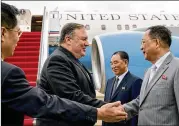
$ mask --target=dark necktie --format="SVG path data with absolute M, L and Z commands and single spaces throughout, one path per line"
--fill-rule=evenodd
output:
M 112 93 L 112 97 L 113 96 L 116 90 L 119 80 L 119 78 L 117 76 L 113 85 Z

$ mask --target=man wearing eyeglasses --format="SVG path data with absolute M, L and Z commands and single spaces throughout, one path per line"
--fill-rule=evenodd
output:
M 49 56 L 44 64 L 44 66 L 41 73 L 40 82 L 38 86 L 50 94 L 55 94 L 61 97 L 69 99 L 81 103 L 95 107 L 100 107 L 105 104 L 106 104 L 104 101 L 96 99 L 95 85 L 94 85 L 91 74 L 88 71 L 79 60 L 81 57 L 85 56 L 87 46 L 89 46 L 87 33 L 84 26 L 82 24 L 74 23 L 69 23 L 65 25 L 64 26 L 61 31 L 60 46 Z
M 153 64 L 145 73 L 140 93 L 140 96 L 136 99 L 128 103 L 123 105 L 124 109 L 128 114 L 128 119 L 129 119 L 138 114 L 138 126 L 158 126 L 156 125 L 164 126 L 179 126 L 179 59 L 173 56 L 170 50 L 170 45 L 172 44 L 171 37 L 171 33 L 166 27 L 158 25 L 160 26 L 153 26 L 148 28 L 143 37 L 141 45 L 141 49 L 144 55 L 145 59 L 151 62 Z
M 5 31 L 9 32 L 10 34 L 7 35 L 5 39 L 7 38 L 9 42 L 8 44 L 13 45 L 11 46 L 13 47 L 9 47 L 9 45 L 7 46 L 3 44 L 1 45 L 3 46 L 5 47 L 3 47 L 2 48 L 2 59 L 4 59 L 6 55 L 8 56 L 12 56 L 17 45 L 18 40 L 19 42 L 19 37 L 21 36 L 22 32 L 19 27 L 20 26 L 16 26 L 16 27 L 12 29 L 13 28 L 8 28 L 8 26 L 4 26 L 6 27 L 2 27 L 1 30 L 2 32 Z
M 19 13 L 17 8 L 11 5 L 6 4 L 1 2 L 1 54 L 2 52 L 1 59 L 1 102 L 1 126 L 23 126 L 24 114 L 31 116 L 35 118 L 41 118 L 45 119 L 46 118 L 60 121 L 62 126 L 67 126 L 66 122 L 74 126 L 80 126 L 77 124 L 90 124 L 92 125 L 99 119 L 109 122 L 114 122 L 122 120 L 126 118 L 126 113 L 122 112 L 120 106 L 119 108 L 120 102 L 109 104 L 104 105 L 100 108 L 96 108 L 65 99 L 59 97 L 55 95 L 50 95 L 41 89 L 37 87 L 33 87 L 29 85 L 29 83 L 26 79 L 24 72 L 21 68 L 3 61 L 6 58 L 13 55 L 15 47 L 17 46 L 17 43 L 22 32 L 21 32 L 17 22 L 18 22 L 16 17 Z

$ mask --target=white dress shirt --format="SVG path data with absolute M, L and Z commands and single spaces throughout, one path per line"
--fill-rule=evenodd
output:
M 171 52 L 168 52 L 165 54 L 159 59 L 157 61 L 154 65 L 157 67 L 156 70 L 157 72 L 158 69 L 167 57 L 170 53 Z
M 115 76 L 119 78 L 119 80 L 117 86 L 117 88 L 127 73 L 128 72 L 128 68 L 127 71 L 121 75 L 119 76 Z

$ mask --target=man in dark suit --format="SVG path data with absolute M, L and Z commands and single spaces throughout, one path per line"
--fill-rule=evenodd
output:
M 43 68 L 41 73 L 40 82 L 38 86 L 50 94 L 55 94 L 61 97 L 65 98 L 82 103 L 88 105 L 95 107 L 100 107 L 105 104 L 105 102 L 100 100 L 96 99 L 96 95 L 95 88 L 92 78 L 91 74 L 88 71 L 79 60 L 81 57 L 85 56 L 86 48 L 89 44 L 87 40 L 88 38 L 87 33 L 84 26 L 80 24 L 74 23 L 68 23 L 63 27 L 61 31 L 60 46 L 49 56 L 44 64 Z
M 104 101 L 109 102 L 121 101 L 122 104 L 129 102 L 136 98 L 139 95 L 142 81 L 140 78 L 130 73 L 128 69 L 129 59 L 129 58 L 128 54 L 124 51 L 117 51 L 112 55 L 111 62 L 111 66 L 112 70 L 115 75 L 115 76 L 108 80 L 107 83 L 106 88 Z M 111 123 L 107 123 L 103 122 L 103 126 L 137 126 L 137 117 L 134 118 L 126 122 Z
M 22 32 L 17 24 L 19 23 L 16 17 L 19 13 L 17 8 L 11 5 L 6 4 L 1 2 L 1 63 L 2 67 L 1 72 L 1 111 L 2 109 L 1 117 L 1 121 L 2 126 L 23 126 L 24 114 L 37 118 L 48 118 L 61 121 L 62 122 L 68 122 L 75 125 L 79 122 L 83 124 L 93 124 L 96 122 L 97 118 L 111 122 L 111 121 L 115 121 L 123 119 L 126 117 L 126 113 L 122 113 L 119 107 L 120 103 L 108 104 L 105 105 L 100 108 L 96 108 L 85 105 L 65 99 L 59 97 L 55 95 L 48 95 L 46 92 L 39 88 L 30 86 L 26 79 L 24 72 L 18 67 L 14 65 L 4 62 L 3 60 L 8 57 L 13 55 L 16 46 L 20 36 L 21 36 Z M 112 114 L 109 113 L 112 112 Z

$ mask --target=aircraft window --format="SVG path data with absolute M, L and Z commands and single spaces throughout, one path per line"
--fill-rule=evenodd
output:
M 85 25 L 85 29 L 88 30 L 90 30 L 90 26 L 89 25 Z
M 129 25 L 125 25 L 125 30 L 129 30 Z
M 132 25 L 133 28 L 137 28 L 137 25 L 135 24 Z
M 122 29 L 121 25 L 117 25 L 117 29 L 119 30 L 123 30 Z
M 50 18 L 53 18 L 53 14 L 50 14 Z
M 106 30 L 106 26 L 105 25 L 101 25 L 101 29 L 104 30 Z
M 58 14 L 54 14 L 54 18 L 58 18 L 59 17 Z
M 174 27 L 174 25 L 172 24 L 169 26 Z

